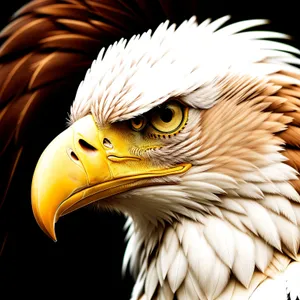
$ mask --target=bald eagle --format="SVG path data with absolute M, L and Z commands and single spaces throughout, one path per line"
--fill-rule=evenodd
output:
M 123 38 L 108 47 L 102 48 L 86 73 L 77 90 L 68 116 L 68 128 L 57 136 L 44 150 L 34 170 L 31 193 L 33 214 L 41 229 L 52 239 L 56 241 L 55 224 L 60 217 L 87 205 L 122 213 L 127 217 L 128 243 L 124 257 L 124 272 L 128 267 L 137 280 L 130 299 L 288 299 L 294 300 L 300 297 L 300 222 L 299 145 L 300 69 L 299 50 L 281 41 L 286 35 L 270 31 L 257 31 L 256 27 L 267 22 L 259 19 L 236 22 L 226 25 L 230 18 L 226 16 L 215 20 L 198 21 L 194 16 L 177 25 L 165 20 L 157 28 L 127 39 Z M 35 89 L 43 78 L 39 74 L 44 71 L 49 60 L 59 54 L 58 65 L 66 58 L 70 63 L 86 65 L 81 54 L 65 55 L 46 51 L 39 53 L 44 59 L 31 58 L 32 52 L 15 63 L 1 92 L 6 94 L 12 76 L 23 76 L 14 72 L 27 60 L 36 67 L 32 72 L 28 92 L 16 99 L 25 105 L 17 120 L 19 124 L 41 90 Z M 57 46 L 62 35 L 67 39 L 73 39 L 64 32 L 42 40 L 50 49 Z M 64 8 L 50 5 L 45 8 L 35 8 L 38 13 L 61 12 Z M 2 49 L 4 53 L 14 47 L 13 39 L 8 38 Z M 79 28 L 85 24 L 58 19 L 64 25 Z M 20 134 L 18 125 L 5 148 Z M 6 30 L 21 26 L 24 16 Z M 28 23 L 28 27 L 38 25 L 40 18 Z M 22 152 L 21 148 L 15 154 L 15 164 Z M 8 104 L 0 116 L 5 119 Z M 50 69 L 47 76 L 56 76 Z

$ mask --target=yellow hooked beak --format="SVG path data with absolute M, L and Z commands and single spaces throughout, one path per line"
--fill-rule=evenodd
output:
M 59 217 L 91 203 L 147 184 L 143 179 L 183 173 L 190 169 L 190 164 L 183 164 L 170 168 L 163 169 L 155 166 L 145 159 L 131 154 L 132 145 L 137 143 L 135 136 L 129 132 L 128 128 L 121 123 L 112 124 L 107 127 L 99 129 L 95 123 L 92 116 L 88 115 L 76 122 L 53 140 L 40 157 L 33 176 L 32 187 L 32 204 L 33 212 L 37 222 L 44 232 L 56 241 L 55 224 Z

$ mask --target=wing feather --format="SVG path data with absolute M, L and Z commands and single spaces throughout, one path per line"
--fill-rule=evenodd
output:
M 55 71 L 59 69 L 61 78 L 65 78 L 71 76 L 72 72 L 76 71 L 79 68 L 87 68 L 89 65 L 89 61 L 87 57 L 77 53 L 54 52 L 43 57 L 41 57 L 35 65 L 35 69 L 30 79 L 28 86 L 29 90 L 33 90 L 46 84 L 57 80 L 57 75 Z M 64 68 L 65 64 L 70 64 L 70 68 Z
M 69 19 L 65 18 L 60 18 L 62 19 L 57 19 L 57 23 L 61 24 L 67 27 L 71 32 L 75 32 L 89 37 L 98 39 L 101 34 L 101 30 L 100 30 L 94 26 L 89 23 L 78 20 Z
M 19 28 L 10 35 L 2 45 L 0 49 L 0 56 L 4 57 L 3 56 L 17 52 L 21 52 L 23 50 L 27 50 L 33 48 L 31 47 L 36 47 L 40 40 L 44 37 L 46 32 L 54 31 L 57 27 L 47 18 L 30 18 L 26 24 Z
M 30 14 L 36 10 L 37 8 L 49 5 L 56 3 L 56 0 L 34 0 L 36 1 L 32 1 L 23 6 L 14 13 L 13 17 L 17 18 L 21 16 L 26 14 Z
M 0 32 L 0 38 L 6 38 L 19 30 L 25 25 L 26 25 L 31 22 L 34 18 L 32 15 L 27 15 L 20 17 L 12 21 Z

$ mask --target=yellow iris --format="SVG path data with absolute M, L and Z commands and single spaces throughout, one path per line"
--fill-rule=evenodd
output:
M 150 122 L 153 128 L 162 133 L 173 134 L 177 132 L 182 129 L 186 122 L 187 118 L 188 109 L 184 107 L 178 102 L 172 101 L 155 110 L 151 117 Z

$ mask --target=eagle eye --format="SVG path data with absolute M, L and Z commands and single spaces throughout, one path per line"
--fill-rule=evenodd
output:
M 145 133 L 152 137 L 158 138 L 163 137 L 169 136 L 176 134 L 183 129 L 187 121 L 188 117 L 188 108 L 179 102 L 177 101 L 171 101 L 159 106 L 148 112 L 144 115 L 140 115 L 128 121 L 132 130 L 139 132 L 145 128 Z
M 185 124 L 187 119 L 187 108 L 180 103 L 176 101 L 170 101 L 154 110 L 152 114 L 151 113 L 150 123 L 154 129 L 161 133 L 174 134 L 181 130 Z
M 130 120 L 130 124 L 133 130 L 136 131 L 141 131 L 145 126 L 147 122 L 146 118 L 142 115 L 140 115 L 135 118 Z

